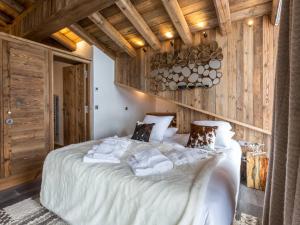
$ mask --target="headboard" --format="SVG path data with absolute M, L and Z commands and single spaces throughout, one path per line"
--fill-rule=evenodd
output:
M 146 115 L 161 116 L 174 116 L 173 121 L 172 119 L 170 126 L 168 127 L 177 127 L 176 118 L 177 114 L 176 116 L 176 113 L 172 112 L 149 112 L 151 113 L 146 113 Z

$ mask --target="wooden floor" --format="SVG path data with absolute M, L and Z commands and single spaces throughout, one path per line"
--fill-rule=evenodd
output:
M 260 222 L 259 224 L 261 224 L 261 220 L 263 212 L 264 196 L 264 192 L 262 191 L 249 188 L 243 183 L 240 185 L 239 196 L 239 197 L 237 209 L 237 217 L 239 217 L 241 213 L 245 213 L 259 218 Z
M 243 184 L 241 184 L 240 188 L 238 205 L 237 209 L 237 213 L 238 217 L 241 212 L 254 216 L 261 218 L 262 216 L 263 206 L 264 192 L 248 188 Z M 7 206 L 18 202 L 31 197 L 39 195 L 41 182 L 39 179 L 38 181 L 17 187 L 15 188 L 0 192 L 0 209 Z
M 29 198 L 37 195 L 40 193 L 41 181 L 42 180 L 37 180 L 37 181 L 30 183 L 22 185 L 12 188 L 8 189 L 4 191 L 0 191 L 0 209 L 10 205 L 14 204 L 27 198 Z

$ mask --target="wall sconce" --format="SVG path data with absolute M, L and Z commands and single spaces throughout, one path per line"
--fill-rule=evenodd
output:
M 207 32 L 204 31 L 203 33 L 203 37 L 206 38 L 207 38 L 208 35 Z

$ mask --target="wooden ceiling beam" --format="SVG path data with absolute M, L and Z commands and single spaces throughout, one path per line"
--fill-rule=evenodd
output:
M 271 22 L 272 24 L 277 26 L 278 24 L 279 26 L 281 13 L 282 0 L 274 0 L 272 1 L 272 5 Z
M 79 24 L 76 23 L 71 25 L 68 28 L 82 39 L 88 43 L 88 44 L 93 45 L 100 49 L 101 50 L 110 57 L 110 58 L 115 59 L 116 55 L 113 51 L 108 48 L 103 44 L 96 38 L 82 28 Z
M 231 32 L 231 17 L 230 13 L 229 0 L 213 0 L 216 11 L 217 16 L 219 24 L 220 32 L 223 35 L 225 35 Z
M 15 17 L 19 16 L 19 14 L 15 9 L 10 7 L 1 1 L 0 2 L 0 10 L 7 14 L 8 15 L 14 18 L 17 18 Z
M 2 20 L 0 18 L 0 26 L 3 26 L 1 27 L 6 28 L 7 27 L 7 23 L 6 23 Z
M 115 28 L 98 12 L 96 12 L 89 16 L 89 19 L 99 28 L 107 35 L 121 48 L 129 55 L 132 57 L 134 57 L 136 56 L 136 52 L 134 48 L 131 45 Z
M 192 45 L 193 41 L 192 35 L 188 25 L 186 21 L 182 11 L 177 1 L 178 0 L 162 0 L 162 2 L 173 23 L 178 32 L 178 33 L 182 40 L 186 45 Z
M 25 9 L 21 4 L 14 0 L 0 0 L 1 2 L 5 3 L 5 4 L 19 13 L 22 13 Z
M 15 19 L 14 23 L 10 27 L 10 34 L 17 36 L 24 37 L 32 40 L 39 41 L 47 37 L 61 29 L 70 25 L 86 17 L 97 10 L 101 10 L 113 4 L 114 4 L 114 0 L 78 0 L 66 1 L 63 6 L 60 1 L 46 0 L 38 1 L 35 5 Z M 49 5 L 52 5 L 51 10 L 49 10 Z
M 131 2 L 130 0 L 116 0 L 116 4 L 137 30 L 154 50 L 158 50 L 161 49 L 161 44 L 159 40 L 156 36 L 152 31 L 141 15 L 139 13 Z
M 75 51 L 77 47 L 75 42 L 74 42 L 61 33 L 60 32 L 56 32 L 51 35 L 51 39 L 52 38 L 58 42 L 66 48 L 71 51 Z
M 0 19 L 6 23 L 7 24 L 13 23 L 11 22 L 13 21 L 11 17 L 10 17 L 6 14 L 1 11 L 0 12 Z
M 267 15 L 271 13 L 271 2 L 267 2 L 267 3 L 255 6 L 255 7 L 245 9 L 236 11 L 231 13 L 231 18 L 232 22 L 233 22 L 250 18 L 261 17 L 259 16 Z M 214 28 L 218 26 L 218 22 L 216 18 L 211 19 L 202 21 L 206 24 L 205 27 L 199 27 L 198 24 L 195 24 L 190 27 L 190 28 L 193 33 L 198 32 L 202 30 L 210 29 Z

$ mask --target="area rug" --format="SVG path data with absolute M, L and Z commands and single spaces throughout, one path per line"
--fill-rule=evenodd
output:
M 0 210 L 0 225 L 69 225 L 53 213 L 49 211 L 41 205 L 38 198 L 29 198 L 22 201 L 4 208 Z M 258 218 L 242 213 L 239 220 L 235 220 L 232 225 L 258 225 Z

